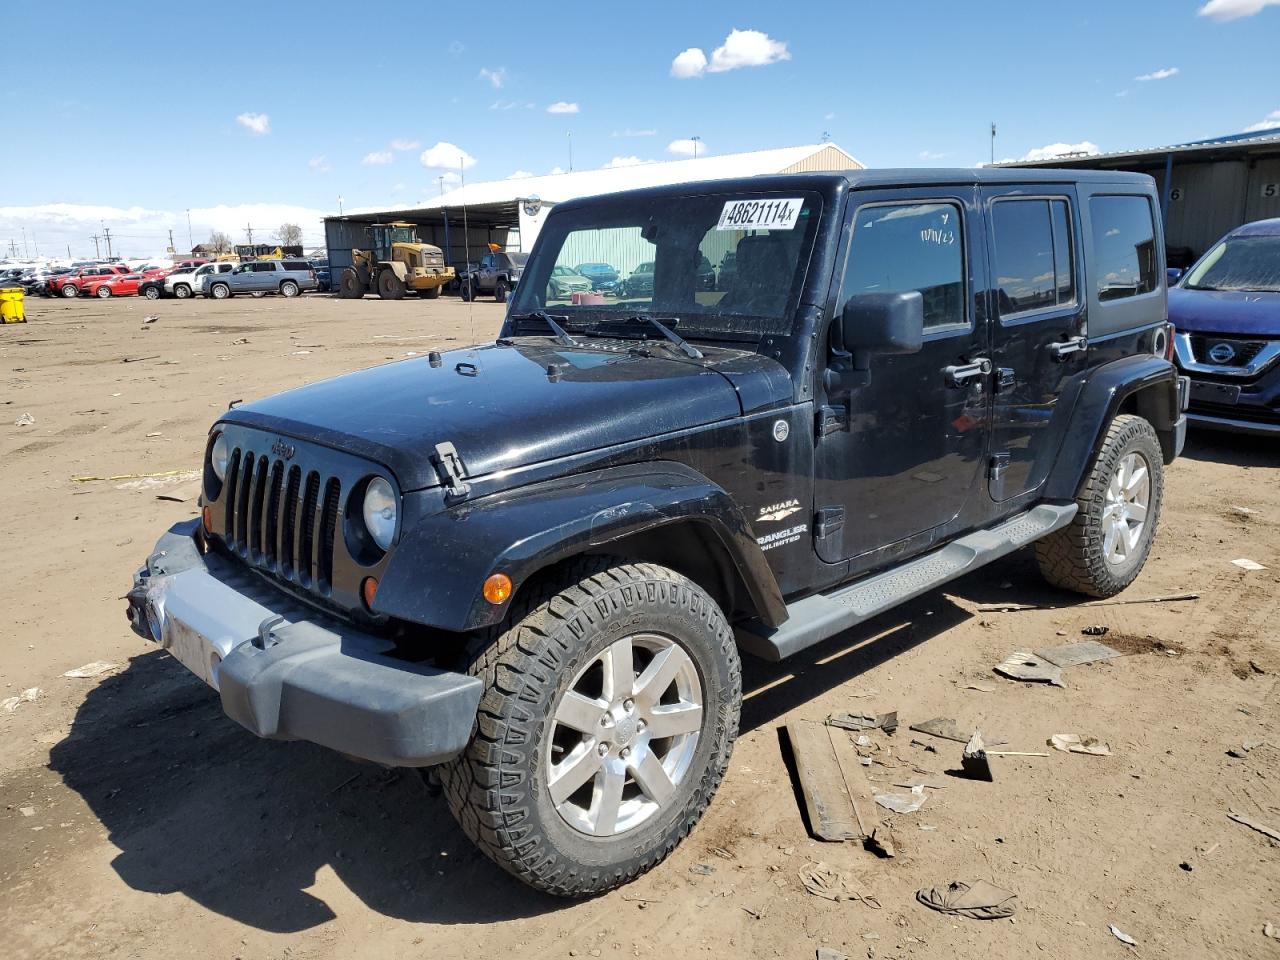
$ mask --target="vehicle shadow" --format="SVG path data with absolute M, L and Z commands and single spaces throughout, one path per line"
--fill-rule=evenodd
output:
M 442 798 L 431 798 L 416 771 L 384 769 L 357 763 L 310 744 L 261 741 L 223 715 L 218 697 L 166 654 L 153 650 L 132 658 L 127 669 L 104 680 L 85 697 L 67 737 L 51 749 L 50 767 L 86 801 L 120 851 L 111 865 L 130 888 L 153 893 L 180 893 L 213 911 L 264 931 L 286 933 L 307 930 L 336 917 L 320 891 L 312 892 L 325 867 L 372 911 L 414 922 L 481 923 L 542 915 L 570 903 L 529 889 L 484 858 L 455 826 Z M 744 656 L 743 730 L 766 726 L 786 712 L 958 624 L 969 615 L 935 592 L 776 665 Z
M 1280 463 L 1280 445 L 1275 437 L 1264 437 L 1203 430 L 1189 430 L 1182 456 L 1192 460 L 1252 467 L 1257 466 L 1275 466 Z

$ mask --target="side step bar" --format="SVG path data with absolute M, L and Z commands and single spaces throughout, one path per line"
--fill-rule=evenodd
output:
M 990 529 L 975 531 L 927 554 L 896 567 L 826 593 L 806 597 L 788 605 L 788 618 L 779 628 L 770 628 L 755 619 L 738 625 L 735 631 L 740 648 L 762 659 L 777 662 L 1018 549 L 1070 523 L 1079 509 L 1075 503 L 1064 505 L 1041 504 Z

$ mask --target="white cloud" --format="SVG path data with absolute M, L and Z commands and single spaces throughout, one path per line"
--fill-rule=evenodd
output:
M 447 185 L 453 185 L 461 183 L 462 177 L 460 173 L 452 171 L 446 171 L 436 179 L 441 180 Z
M 670 142 L 667 146 L 667 152 L 677 156 L 686 157 L 705 156 L 712 152 L 705 143 L 700 140 L 695 142 L 691 139 L 678 139 Z
M 615 156 L 608 162 L 602 165 L 602 169 L 607 169 L 633 166 L 653 162 L 650 160 L 646 160 L 634 155 L 627 156 Z
M 684 50 L 673 59 L 670 70 L 670 75 L 675 78 L 684 79 L 698 77 L 702 75 L 708 64 L 707 58 L 702 49 L 694 47 Z
M 1140 75 L 1134 78 L 1137 82 L 1146 82 L 1166 79 L 1177 75 L 1180 71 L 1178 67 L 1170 67 L 1156 70 L 1150 73 Z
M 577 114 L 581 111 L 578 102 L 556 101 L 547 106 L 546 112 L 553 114 Z
M 1252 132 L 1270 129 L 1280 127 L 1280 110 L 1276 110 L 1271 112 L 1260 121 L 1245 127 L 1243 132 Z
M 319 155 L 308 161 L 308 167 L 311 172 L 316 173 L 326 173 L 330 171 L 331 167 L 325 155 Z
M 620 131 L 613 131 L 610 137 L 617 138 L 650 137 L 657 134 L 656 129 L 633 129 L 628 127 Z
M 535 105 L 531 102 L 515 100 L 508 100 L 498 99 L 491 104 L 489 110 L 499 110 L 504 111 L 519 108 L 531 108 Z
M 426 168 L 457 170 L 460 166 L 462 170 L 469 169 L 475 165 L 476 159 L 464 150 L 456 145 L 448 142 L 440 141 L 420 155 L 420 163 Z
M 566 172 L 563 168 L 557 165 L 549 171 L 549 175 L 560 175 Z
M 523 179 L 535 176 L 533 173 L 522 169 L 518 169 L 504 179 L 510 180 Z
M 941 159 L 947 157 L 949 153 L 924 150 L 919 152 L 918 158 L 923 161 L 931 161 Z
M 506 81 L 506 67 L 490 68 L 482 67 L 479 72 L 479 77 L 488 81 L 494 89 L 499 89 L 503 87 Z
M 393 151 L 410 151 L 418 149 L 420 145 L 419 141 L 402 138 L 392 139 L 390 146 Z
M 236 116 L 236 122 L 246 129 L 253 135 L 257 136 L 264 135 L 270 132 L 270 123 L 268 114 L 247 112 Z
M 1280 0 L 1210 0 L 1198 10 L 1198 16 L 1206 16 L 1219 21 L 1228 21 L 1255 15 L 1268 6 L 1280 6 Z
M 1060 142 L 1049 144 L 1043 147 L 1032 149 L 1018 159 L 1022 161 L 1034 161 L 1045 160 L 1072 154 L 1096 155 L 1101 152 L 1097 145 L 1089 141 L 1082 141 L 1078 143 L 1072 144 Z M 1013 162 L 1007 159 L 1000 162 Z
M 723 72 L 744 67 L 764 66 L 791 58 L 785 42 L 777 41 L 760 31 L 733 29 L 723 44 L 713 51 L 710 64 L 707 68 L 708 72 Z
M 376 151 L 366 154 L 360 162 L 364 165 L 384 165 L 391 164 L 395 158 L 391 151 Z

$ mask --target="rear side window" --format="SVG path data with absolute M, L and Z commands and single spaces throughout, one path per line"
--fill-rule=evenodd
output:
M 313 268 L 309 262 L 288 261 L 283 263 L 283 269 L 291 271 L 308 271 Z
M 1101 301 L 1111 301 L 1156 291 L 1159 281 L 1153 216 L 1150 202 L 1146 196 L 1095 196 L 1090 198 L 1091 229 L 1094 251 L 1093 273 L 1096 277 L 1096 292 Z
M 858 209 L 841 292 L 840 310 L 850 297 L 865 293 L 922 292 L 926 329 L 966 323 L 964 279 L 964 249 L 960 208 L 952 203 L 924 202 L 911 204 L 866 205 Z
M 1068 204 L 1065 200 L 1032 198 L 995 201 L 992 211 L 995 257 L 996 286 L 1000 317 L 1005 318 L 1018 314 L 1070 305 L 1075 299 L 1074 265 Z

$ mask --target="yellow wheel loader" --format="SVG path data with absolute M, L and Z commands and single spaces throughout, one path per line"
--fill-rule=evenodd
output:
M 370 249 L 352 249 L 352 266 L 343 269 L 338 287 L 339 298 L 361 298 L 368 292 L 376 292 L 381 299 L 401 300 L 407 291 L 416 291 L 422 298 L 433 299 L 438 297 L 443 286 L 455 277 L 454 268 L 445 265 L 443 253 L 439 247 L 418 241 L 414 224 L 395 222 L 369 225 Z

